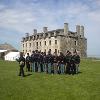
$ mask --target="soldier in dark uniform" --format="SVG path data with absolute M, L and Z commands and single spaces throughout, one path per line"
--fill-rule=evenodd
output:
M 37 63 L 38 67 L 37 65 L 38 68 L 38 70 L 37 68 L 38 72 L 41 72 L 41 65 L 40 56 L 41 54 L 38 50 L 38 54 L 37 57 L 38 55 L 37 59 Z
M 52 70 L 53 61 L 53 57 L 50 51 L 48 51 L 48 54 L 46 56 L 46 60 L 48 64 L 48 73 L 51 74 Z
M 41 72 L 44 72 L 44 63 L 43 59 L 44 55 L 42 51 L 40 57 L 40 62 Z
M 70 71 L 72 75 L 76 74 L 76 70 L 75 59 L 75 55 L 72 55 L 71 58 L 70 62 L 71 66 L 70 65 L 71 69 Z
M 48 58 L 46 54 L 46 52 L 44 52 L 43 57 L 44 69 L 45 72 L 48 73 Z
M 76 73 L 78 74 L 79 70 L 80 58 L 80 56 L 76 53 L 78 52 L 74 52 L 74 56 L 76 69 Z
M 54 74 L 57 74 L 58 72 L 58 56 L 56 52 L 54 52 L 53 57 L 53 64 Z
M 43 72 L 46 72 L 46 67 L 45 69 L 46 65 L 45 61 L 46 55 L 46 53 L 44 52 L 42 52 L 43 59 L 42 64 L 43 68 Z
M 32 51 L 31 60 L 32 65 L 31 63 L 32 66 L 32 71 L 35 72 L 35 58 L 34 60 L 35 51 Z
M 64 66 L 64 62 L 65 58 L 62 52 L 60 52 L 60 55 L 58 57 L 59 68 L 59 72 L 60 74 L 64 74 L 65 70 Z
M 24 73 L 24 69 L 23 69 L 25 65 L 25 58 L 23 57 L 23 53 L 21 51 L 20 56 L 18 60 L 20 68 L 19 72 L 19 76 L 25 77 L 23 76 L 25 76 Z
M 38 52 L 38 72 L 43 72 L 43 62 L 42 64 L 43 60 L 43 56 L 41 52 Z
M 26 71 L 30 71 L 30 67 L 31 57 L 30 58 L 29 54 L 28 52 L 25 60 L 26 62 Z
M 36 50 L 34 55 L 35 67 L 35 72 L 38 72 L 38 50 Z
M 66 74 L 70 74 L 71 72 L 71 63 L 70 63 L 72 55 L 70 51 L 67 51 L 67 53 L 65 57 L 66 67 L 66 71 L 65 72 Z

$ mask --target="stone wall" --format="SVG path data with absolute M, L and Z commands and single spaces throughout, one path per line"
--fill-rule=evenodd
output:
M 45 38 L 41 39 L 39 39 L 32 41 L 34 40 L 23 42 L 22 42 L 21 46 L 23 47 L 21 47 L 23 52 L 25 53 L 30 52 L 31 54 L 33 50 L 38 50 L 42 52 L 45 52 L 46 50 L 46 54 L 49 50 L 50 48 L 51 50 L 52 55 L 55 51 L 55 49 L 57 49 L 57 53 L 59 53 L 60 49 L 60 42 L 59 38 L 51 37 L 52 38 L 47 38 L 43 39 Z M 57 44 L 55 44 L 55 41 L 57 41 Z M 51 44 L 50 42 L 51 40 Z M 45 43 L 46 41 L 46 45 Z M 26 45 L 27 43 L 27 47 Z M 23 46 L 24 44 L 24 48 Z M 30 47 L 30 45 L 31 45 L 31 46 Z

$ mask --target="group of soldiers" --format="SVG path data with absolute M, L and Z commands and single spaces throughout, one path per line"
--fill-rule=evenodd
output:
M 28 52 L 26 58 L 23 56 L 23 53 L 20 53 L 20 56 L 18 60 L 20 65 L 20 69 L 19 76 L 22 76 L 20 75 L 24 76 L 24 71 L 23 69 L 26 64 L 26 71 L 39 72 L 45 72 L 49 74 L 71 74 L 73 75 L 78 73 L 79 72 L 78 68 L 79 68 L 80 61 L 80 57 L 75 50 L 75 52 L 73 52 L 73 54 L 69 51 L 66 52 L 66 55 L 64 55 L 61 51 L 59 55 L 58 56 L 56 52 L 53 53 L 55 54 L 51 54 L 51 50 L 50 52 L 49 50 L 47 55 L 45 52 L 41 52 L 37 50 L 35 52 L 34 50 L 30 56 Z

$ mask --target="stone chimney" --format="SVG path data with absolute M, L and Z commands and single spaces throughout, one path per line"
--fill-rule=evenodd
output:
M 27 38 L 28 36 L 29 38 L 29 33 L 25 33 Z
M 84 26 L 80 26 L 80 33 L 81 37 L 84 37 Z
M 55 38 L 57 35 L 56 30 L 54 33 Z
M 80 25 L 76 25 L 76 31 L 78 36 L 80 36 Z
M 64 23 L 64 35 L 67 35 L 69 30 L 68 25 L 68 23 Z
M 37 29 L 32 30 L 35 32 L 32 34 L 37 34 Z
M 48 37 L 50 38 L 51 37 L 51 33 L 48 33 Z
M 47 27 L 43 27 L 43 31 L 44 33 L 48 32 Z

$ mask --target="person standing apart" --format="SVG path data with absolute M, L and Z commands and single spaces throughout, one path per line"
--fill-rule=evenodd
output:
M 19 71 L 19 76 L 25 77 L 23 76 L 25 76 L 24 73 L 24 69 L 23 69 L 25 65 L 25 57 L 24 59 L 23 54 L 24 53 L 20 52 L 20 56 L 18 60 L 20 68 Z

